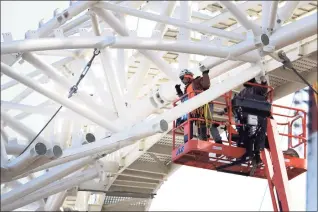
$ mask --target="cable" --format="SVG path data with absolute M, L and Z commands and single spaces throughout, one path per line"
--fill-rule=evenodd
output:
M 62 108 L 64 106 L 60 106 L 59 108 L 49 120 L 45 125 L 40 131 L 32 140 L 20 154 L 19 156 L 23 154 L 29 147 L 38 137 L 48 125 L 52 120 L 58 113 Z
M 301 76 L 293 66 L 293 65 L 290 60 L 287 56 L 284 51 L 283 52 L 282 50 L 277 53 L 278 57 L 282 60 L 281 62 L 283 63 L 284 67 L 285 67 L 292 70 L 304 83 L 310 87 L 310 89 L 312 89 L 318 96 L 318 93 L 310 84 L 307 80 L 302 77 L 304 76 Z
M 262 198 L 262 200 L 258 211 L 260 211 L 264 200 L 265 199 L 265 195 L 267 191 L 268 187 L 268 186 L 267 184 Z
M 292 67 L 293 68 L 286 67 L 288 68 L 294 71 L 294 72 L 304 83 L 310 87 L 310 90 L 311 88 L 313 92 L 314 91 L 318 96 L 318 93 L 307 80 L 303 78 L 304 77 L 300 75 L 296 69 Z
M 85 77 L 92 64 L 93 61 L 96 56 L 99 55 L 100 51 L 96 49 L 94 49 L 93 55 L 89 62 L 88 62 L 84 68 L 84 69 L 81 74 L 76 84 L 70 88 L 69 95 L 68 94 L 68 99 L 71 98 L 74 93 L 77 93 L 78 87 L 78 86 L 83 78 Z M 23 154 L 31 145 L 38 137 L 44 130 L 53 119 L 59 112 L 63 107 L 62 104 L 58 109 L 44 126 L 31 141 L 26 147 L 19 155 L 19 156 Z

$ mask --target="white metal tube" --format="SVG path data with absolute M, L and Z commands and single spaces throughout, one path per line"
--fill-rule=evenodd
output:
M 186 22 L 190 21 L 191 15 L 191 6 L 189 1 L 180 1 L 180 18 L 181 20 Z M 178 58 L 179 66 L 179 70 L 189 68 L 189 63 L 190 55 L 188 54 L 186 54 L 182 53 L 184 54 L 179 54 Z M 180 28 L 179 31 L 177 38 L 180 41 L 189 42 L 190 40 L 190 29 Z
M 275 49 L 279 49 L 296 42 L 317 34 L 317 13 L 315 13 L 311 15 L 303 18 L 295 22 L 278 29 L 274 32 L 270 38 L 270 45 L 276 46 L 275 47 Z
M 16 131 L 20 134 L 26 138 L 30 141 L 35 138 L 35 136 L 38 134 L 32 130 L 25 125 L 15 119 L 8 114 L 8 113 L 1 111 L 1 119 L 5 121 L 9 127 Z M 38 136 L 36 140 L 45 144 L 46 144 L 50 143 L 46 141 L 42 136 Z M 2 70 L 2 67 L 1 68 Z
M 268 26 L 267 28 L 272 31 L 275 25 L 275 23 L 277 15 L 278 3 L 280 2 L 276 1 L 272 1 L 271 6 L 271 8 L 268 22 Z
M 50 189 L 44 188 L 31 194 L 18 199 L 12 203 L 2 206 L 2 210 L 9 211 L 16 209 L 17 209 L 23 206 L 31 203 L 37 200 L 38 199 L 47 197 L 51 195 L 74 187 L 86 181 L 91 180 L 97 177 L 98 177 L 98 173 L 95 168 L 91 168 L 91 169 L 86 170 L 75 175 L 74 176 L 63 179 L 49 185 Z
M 108 154 L 117 150 L 123 147 L 133 144 L 137 140 L 159 133 L 165 132 L 168 128 L 168 123 L 164 120 L 160 120 L 153 124 L 148 125 L 140 124 L 135 126 L 128 129 L 124 132 L 114 134 L 109 137 L 93 143 L 86 144 L 86 145 L 70 149 L 66 149 L 63 154 L 63 156 L 52 162 L 48 164 L 46 164 L 41 167 L 32 170 L 32 172 L 36 172 L 45 169 L 64 163 L 84 157 L 93 155 L 101 153 L 106 153 Z
M 123 36 L 129 36 L 129 32 L 126 28 L 110 11 L 104 10 L 100 8 L 93 8 L 92 10 L 110 26 L 120 35 Z
M 176 8 L 176 3 L 178 2 L 174 1 L 166 1 L 163 10 L 160 14 L 162 16 L 164 16 L 171 17 L 174 12 Z M 154 28 L 154 30 L 157 30 L 161 32 L 161 35 L 159 36 L 163 37 L 165 33 L 167 27 L 166 24 L 158 22 Z
M 124 104 L 123 95 L 121 92 L 120 87 L 117 76 L 115 74 L 115 68 L 113 62 L 112 64 L 111 56 L 109 50 L 105 49 L 102 49 L 100 53 L 100 57 L 103 69 L 104 76 L 107 82 L 108 90 L 111 96 L 113 106 L 119 115 L 119 116 L 123 116 L 125 112 Z
M 53 195 L 49 196 L 46 202 L 44 207 L 44 211 L 58 211 L 59 209 L 62 205 L 67 195 L 67 191 L 62 191 Z
M 205 55 L 224 58 L 228 56 L 229 52 L 235 49 L 244 47 L 249 48 L 253 42 L 251 41 L 244 41 L 231 47 L 216 47 L 216 46 L 193 42 L 175 41 L 161 40 L 145 38 L 117 37 L 115 43 L 110 47 L 112 48 L 139 49 L 139 52 L 152 61 L 157 62 L 153 63 L 160 69 L 165 71 L 167 75 L 172 75 L 166 71 L 172 69 L 162 60 L 156 61 L 157 57 L 158 53 L 147 51 L 147 49 L 165 51 L 171 51 L 183 53 Z M 62 48 L 66 49 L 75 48 L 87 48 L 100 47 L 102 41 L 110 37 L 97 37 L 89 38 L 79 37 L 73 38 L 64 38 L 54 39 L 56 38 L 38 39 L 35 42 L 31 40 L 15 41 L 10 44 L 3 43 L 1 47 L 1 52 L 6 54 L 8 53 L 34 51 L 55 48 L 53 49 L 58 49 Z M 237 59 L 248 62 L 254 62 L 256 57 L 252 55 L 243 55 L 241 56 L 237 55 Z
M 24 59 L 34 66 L 35 67 L 40 70 L 46 75 L 51 78 L 54 82 L 62 87 L 68 92 L 73 85 L 67 78 L 57 73 L 59 71 L 52 66 L 46 63 L 46 62 L 36 55 L 33 53 L 30 52 L 22 54 L 22 58 Z M 94 110 L 101 114 L 103 114 L 108 118 L 112 119 L 115 118 L 114 114 L 110 111 L 106 110 L 108 109 L 104 107 L 103 108 L 93 101 L 95 100 L 84 90 L 83 89 L 79 89 L 76 94 L 73 98 L 76 99 L 80 99 L 82 103 L 84 103 L 86 107 L 90 109 L 90 110 Z
M 127 28 L 121 24 L 121 22 L 110 12 L 106 10 L 99 8 L 94 8 L 94 10 L 98 16 L 111 26 L 116 32 L 122 36 L 129 36 L 129 32 Z M 171 79 L 175 80 L 178 78 L 177 77 L 173 72 L 170 66 L 155 52 L 148 51 L 144 50 L 139 50 L 140 53 L 150 60 L 163 72 Z
M 99 23 L 99 22 L 95 13 L 91 12 L 90 17 L 91 17 L 92 25 L 92 26 L 94 33 L 96 36 L 100 36 L 101 34 Z
M 26 145 L 23 145 L 16 143 L 9 142 L 8 144 L 5 144 L 5 148 L 7 152 L 8 155 L 19 155 L 26 147 Z
M 5 146 L 5 142 L 3 138 L 2 140 L 2 134 L 1 137 L 1 167 L 5 167 L 5 165 L 6 165 L 8 161 L 8 157 L 7 152 L 8 152 L 6 147 Z
M 10 80 L 12 81 L 6 83 L 2 85 L 1 86 L 1 91 L 3 91 L 12 87 L 18 84 L 18 82 L 14 80 Z M 35 77 L 41 74 L 41 71 L 40 70 L 36 70 L 32 72 L 26 75 L 26 76 L 31 77 L 29 78 Z
M 107 36 L 105 37 L 100 37 L 86 38 L 82 37 L 74 38 L 75 37 L 67 38 L 48 38 L 32 39 L 17 41 L 13 41 L 9 43 L 1 43 L 1 54 L 9 54 L 19 52 L 24 53 L 22 52 L 37 51 L 49 50 L 58 49 L 77 49 L 81 48 L 85 49 L 98 48 L 102 48 L 104 43 L 113 40 L 113 36 Z
M 194 30 L 218 36 L 236 40 L 243 40 L 246 38 L 242 35 L 215 28 L 209 27 L 204 26 L 206 25 L 198 24 L 194 24 L 189 22 L 185 22 L 177 19 L 146 12 L 126 7 L 121 6 L 106 2 L 101 2 L 94 5 L 94 6 L 117 12 L 126 13 L 126 14 L 138 17 L 167 24 L 185 28 L 192 30 Z
M 39 37 L 44 37 L 50 34 L 51 30 L 52 30 L 59 27 L 77 15 L 82 12 L 89 7 L 96 3 L 98 1 L 77 1 L 68 8 L 58 15 L 50 20 L 38 29 L 37 33 Z
M 40 114 L 48 116 L 51 116 L 56 112 L 57 108 L 55 107 L 32 106 L 28 105 L 21 104 L 5 101 L 1 101 L 1 108 L 4 110 L 19 110 L 30 114 L 37 113 L 35 114 Z M 58 113 L 56 117 L 62 117 L 66 119 L 68 119 L 80 121 L 84 121 L 88 123 L 93 124 L 94 123 L 89 120 L 88 120 L 68 109 L 67 108 L 64 112 L 63 110 Z
M 19 171 L 28 167 L 28 166 L 36 160 L 42 157 L 46 154 L 47 150 L 47 148 L 45 144 L 39 142 L 34 145 L 33 145 L 21 155 L 14 159 L 8 163 L 7 163 L 6 167 L 9 172 L 14 173 L 21 172 Z
M 268 1 L 264 0 L 263 2 L 262 0 L 262 13 L 261 17 L 262 23 L 262 32 L 265 33 L 267 32 L 267 29 L 269 21 L 269 17 L 271 8 L 271 3 L 274 1 Z
M 66 98 L 61 97 L 59 94 L 55 93 L 52 92 L 42 86 L 37 84 L 31 80 L 25 77 L 21 76 L 17 73 L 10 67 L 5 64 L 1 63 L 1 72 L 10 77 L 35 90 L 44 95 L 61 104 L 79 114 L 99 125 L 105 128 L 115 132 L 119 131 L 118 127 L 114 125 L 114 123 L 103 118 L 99 115 L 92 111 L 88 109 L 76 104 L 72 101 Z
M 250 29 L 253 31 L 254 35 L 258 35 L 261 34 L 261 30 L 259 26 L 255 24 L 251 21 L 247 19 L 246 15 L 238 8 L 236 6 L 233 2 L 229 1 L 220 1 L 220 4 L 224 5 L 233 15 L 238 21 L 240 23 L 247 29 L 249 30 Z
M 150 61 L 146 59 L 142 60 L 141 61 L 141 65 L 139 69 L 134 75 L 131 80 L 131 84 L 129 85 L 128 92 L 127 97 L 128 95 L 128 99 L 133 100 L 137 95 L 140 89 L 143 85 L 143 80 L 148 71 L 150 67 Z
M 300 2 L 301 1 L 286 1 L 286 3 L 282 8 L 278 9 L 277 16 L 277 20 L 279 20 L 279 23 L 277 23 L 276 28 L 282 25 L 285 21 L 289 19 Z
M 22 186 L 15 189 L 7 193 L 1 195 L 1 203 L 2 207 L 4 207 L 12 202 L 17 200 L 41 188 L 46 185 L 64 177 L 77 170 L 88 164 L 94 160 L 94 159 L 90 157 L 88 158 L 84 158 L 80 160 L 74 162 L 57 170 L 50 172 L 39 177 L 28 182 Z

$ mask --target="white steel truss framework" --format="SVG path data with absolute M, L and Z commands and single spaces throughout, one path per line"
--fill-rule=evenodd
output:
M 173 120 L 231 90 L 236 89 L 251 78 L 266 75 L 275 90 L 275 100 L 306 86 L 303 82 L 280 69 L 281 63 L 277 59 L 277 51 L 283 49 L 292 61 L 312 61 L 310 65 L 299 72 L 311 83 L 317 78 L 317 61 L 313 59 L 317 53 L 317 1 L 207 1 L 203 2 L 173 1 L 154 2 L 150 1 L 70 1 L 70 6 L 61 12 L 55 9 L 53 18 L 45 23 L 40 21 L 38 29 L 26 32 L 24 40 L 14 40 L 9 32 L 4 33 L 1 48 L 1 101 L 1 210 L 13 210 L 37 203 L 35 210 L 55 211 L 62 206 L 78 210 L 148 210 L 152 195 L 177 167 L 170 164 L 171 138 L 168 133 L 171 129 Z M 177 97 L 173 86 L 179 82 L 178 74 L 181 69 L 188 68 L 198 75 L 200 64 L 210 69 L 211 86 L 208 90 L 173 109 L 171 103 Z M 23 121 L 35 114 L 42 115 L 47 121 L 61 104 L 63 108 L 41 134 L 34 140 L 38 132 Z M 140 30 L 130 30 L 126 23 L 127 17 L 156 22 L 150 27 L 143 25 L 137 26 L 151 33 L 148 37 L 137 36 Z M 68 98 L 68 92 L 80 76 L 95 49 L 100 52 L 72 98 Z M 25 63 L 35 68 L 26 74 L 18 71 Z M 27 99 L 38 99 L 44 100 L 37 104 L 22 103 Z M 47 61 L 47 56 L 57 56 L 61 58 L 53 63 Z M 9 128 L 20 135 L 10 134 Z M 26 183 L 18 181 L 25 177 Z

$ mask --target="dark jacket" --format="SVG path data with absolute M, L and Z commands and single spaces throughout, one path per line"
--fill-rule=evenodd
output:
M 210 85 L 210 81 L 208 73 L 203 73 L 202 77 L 196 77 L 191 83 L 193 87 L 193 90 L 198 91 L 204 91 L 208 89 L 209 89 Z M 186 86 L 184 92 L 185 94 L 186 92 L 186 90 L 188 86 Z
M 237 96 L 247 98 L 252 98 L 254 94 L 255 95 L 265 96 L 267 92 L 267 88 L 266 87 L 262 87 L 250 85 L 246 85 L 244 89 L 241 91 L 240 92 Z M 267 82 L 263 82 L 260 84 L 264 85 L 267 85 Z

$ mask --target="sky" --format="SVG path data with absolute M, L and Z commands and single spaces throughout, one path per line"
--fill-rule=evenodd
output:
M 221 173 L 213 171 L 183 166 L 176 171 L 161 187 L 152 203 L 150 210 L 183 210 L 187 211 L 202 210 L 230 210 L 265 211 L 272 210 L 271 199 L 267 187 L 267 181 L 263 180 Z M 43 17 L 45 22 L 53 16 L 53 12 L 55 8 L 63 9 L 68 7 L 69 1 L 35 1 L 31 2 L 25 1 L 1 1 L 1 32 L 11 32 L 14 39 L 24 39 L 24 35 L 27 30 L 36 30 L 39 22 Z M 306 175 L 304 174 L 290 181 L 290 188 L 293 200 L 294 210 L 305 210 L 305 191 Z M 150 32 L 146 29 L 153 26 L 153 22 L 140 20 L 139 24 L 141 24 L 145 30 L 139 31 L 138 36 L 149 36 Z M 37 120 L 35 125 L 33 120 L 23 120 L 27 123 L 33 122 L 33 127 L 36 132 L 43 125 L 45 121 L 42 116 L 34 116 Z M 275 102 L 278 104 L 283 104 L 289 106 L 292 100 L 292 94 Z M 12 93 L 7 93 L 0 98 L 8 100 L 13 97 Z M 31 67 L 25 66 L 23 70 L 17 70 L 28 72 L 35 69 Z M 131 23 L 126 24 L 132 28 L 136 26 L 131 18 Z M 25 87 L 21 86 L 13 92 L 22 91 Z M 1 77 L 2 84 L 10 79 Z M 29 104 L 36 104 L 30 100 L 22 103 Z M 13 110 L 10 115 L 17 114 Z M 1 42 L 3 41 L 1 36 Z M 264 201 L 262 201 L 264 195 Z

